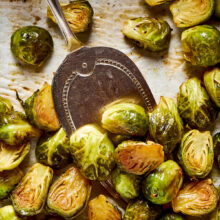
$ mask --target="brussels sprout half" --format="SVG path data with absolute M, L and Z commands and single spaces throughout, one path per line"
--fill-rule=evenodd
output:
M 88 124 L 80 128 L 73 133 L 70 138 L 70 151 L 72 154 L 73 158 L 76 162 L 77 166 L 85 177 L 91 180 L 106 180 L 110 174 L 111 170 L 113 169 L 115 164 L 114 157 L 114 147 L 112 143 L 105 132 L 101 128 L 96 125 L 92 124 Z
M 47 131 L 55 131 L 59 129 L 60 128 L 60 124 L 57 115 L 55 111 L 54 104 L 52 96 L 52 91 L 51 87 L 48 83 L 44 83 L 43 87 L 39 90 L 38 90 L 30 97 L 26 100 L 24 105 L 26 114 L 30 122 L 34 125 L 40 129 Z
M 160 5 L 171 1 L 173 0 L 145 0 L 148 5 L 153 6 Z
M 111 202 L 103 195 L 99 195 L 99 196 L 94 198 L 94 199 L 89 202 L 88 213 L 88 220 L 120 220 L 122 219 L 121 214 Z
M 157 142 L 161 144 L 166 147 L 168 152 L 172 152 L 176 146 L 176 144 L 180 142 L 183 134 L 183 123 L 181 118 L 178 112 L 176 105 L 173 100 L 174 99 L 169 98 L 161 97 L 159 103 L 153 112 L 149 113 L 149 128 L 150 134 L 154 139 Z
M 171 160 L 168 160 L 160 165 L 160 166 L 149 175 L 147 176 L 143 182 L 143 193 L 146 198 L 147 199 L 153 203 L 156 204 L 160 205 L 168 203 L 172 201 L 175 197 L 180 189 L 182 185 L 183 181 L 183 174 L 182 170 L 177 163 Z
M 6 171 L 0 172 L 0 199 L 4 199 L 4 198 L 8 197 L 9 194 L 18 183 L 21 179 L 23 177 L 23 173 L 21 169 L 17 168 L 14 169 L 9 171 Z
M 92 21 L 93 14 L 93 10 L 92 7 L 88 1 L 80 0 L 75 0 L 77 1 L 72 1 L 69 3 L 61 3 L 61 7 L 66 19 L 69 24 L 70 27 L 74 33 L 78 33 L 86 31 L 90 25 Z M 48 6 L 47 11 L 47 17 L 51 19 L 53 22 L 57 23 L 56 19 L 54 17 L 52 12 L 50 8 Z
M 151 205 L 146 201 L 141 199 L 138 199 L 134 201 L 128 203 L 124 216 L 123 220 L 152 220 L 156 219 L 156 218 L 160 213 L 160 209 L 159 207 L 155 207 Z
M 69 146 L 69 139 L 66 134 L 63 128 L 60 128 L 58 132 L 52 136 L 49 136 L 49 138 L 41 140 L 40 141 L 35 150 L 36 156 L 38 161 L 46 165 L 51 166 L 55 168 L 60 168 L 65 165 L 70 161 Z
M 7 205 L 9 206 L 5 206 L 1 208 L 0 209 L 0 219 L 3 220 L 21 220 L 21 218 L 19 218 L 16 214 L 14 209 L 12 205 Z
M 220 0 L 216 0 L 215 3 L 215 16 L 219 18 L 220 18 Z
M 180 91 L 177 98 L 178 102 L 178 108 L 180 115 L 182 118 L 190 127 L 195 128 L 208 130 L 209 127 L 213 126 L 215 120 L 217 116 L 217 110 L 213 104 L 212 103 L 205 89 L 201 86 L 201 82 L 199 79 L 194 77 L 183 83 L 180 87 Z
M 48 59 L 51 54 L 53 50 L 53 41 L 51 36 L 48 31 L 40 27 L 34 26 L 28 26 L 20 28 L 14 32 L 11 38 L 11 50 L 14 56 L 18 59 L 28 64 L 35 66 L 40 66 Z
M 216 67 L 216 68 L 213 69 L 205 72 L 204 77 L 204 83 L 207 91 L 209 95 L 216 105 L 220 108 L 220 69 Z
M 125 21 L 122 31 L 124 35 L 128 38 L 133 40 L 139 47 L 143 47 L 148 50 L 155 52 L 164 50 L 168 48 L 169 46 L 170 39 L 171 33 L 171 29 L 168 23 L 162 19 L 146 17 L 138 17 L 140 18 L 135 18 Z
M 214 152 L 212 136 L 211 136 L 209 131 L 201 132 L 197 130 L 191 130 L 185 134 L 181 142 L 181 145 L 178 152 L 178 158 L 186 174 L 192 177 L 203 178 L 204 178 L 209 174 L 212 169 L 214 160 Z
M 202 23 L 210 18 L 213 12 L 214 8 L 214 0 L 202 0 L 204 1 L 198 0 L 176 0 L 171 4 L 170 9 L 173 16 L 174 23 L 178 26 L 176 27 L 182 27 L 182 28 L 194 26 L 198 24 Z
M 8 99 L 5 98 L 0 96 L 0 112 L 1 116 L 0 116 L 1 118 L 3 113 L 4 114 L 11 112 L 13 109 L 13 107 L 11 103 Z
M 42 210 L 44 206 L 46 199 L 50 183 L 51 183 L 53 175 L 53 170 L 49 167 L 43 165 L 39 163 L 36 163 L 31 167 L 23 178 L 13 191 L 11 197 L 14 208 L 20 215 L 25 216 L 31 216 L 39 214 Z
M 181 38 L 182 48 L 182 49 L 184 53 L 184 59 L 194 65 L 207 67 L 208 66 L 213 66 L 220 62 L 220 33 L 214 26 L 206 25 L 200 25 L 188 29 L 182 32 Z M 194 9 L 197 10 L 199 9 Z
M 11 170 L 15 168 L 24 160 L 25 156 L 29 153 L 30 147 L 30 143 L 26 143 L 16 146 L 11 146 L 6 144 L 2 142 L 0 142 L 0 172 L 4 171 L 5 170 Z
M 220 169 L 220 133 L 216 133 L 213 138 L 214 152 L 214 156 L 218 164 L 218 165 Z
M 56 214 L 66 219 L 71 219 L 76 217 L 77 216 L 84 210 L 87 205 L 88 200 L 90 196 L 91 190 L 91 185 L 90 181 L 83 177 L 77 168 L 73 167 L 70 167 L 67 171 L 58 178 L 51 186 L 48 194 L 47 203 L 47 211 L 51 214 Z
M 118 168 L 115 168 L 112 173 L 111 178 L 112 176 L 112 182 L 115 189 L 121 196 L 122 197 L 126 199 L 133 199 L 139 196 L 140 191 L 140 187 L 141 177 L 130 173 L 127 173 L 123 171 Z
M 146 143 L 138 141 L 133 141 L 130 140 L 122 142 L 120 145 L 119 144 L 115 151 L 115 158 L 116 162 L 121 169 L 127 172 L 132 173 L 138 175 L 142 175 L 155 169 L 163 162 L 164 162 L 164 155 L 163 146 L 160 145 L 153 142 L 149 141 Z
M 218 200 L 218 195 L 217 191 L 212 183 L 211 179 L 206 179 L 204 180 L 191 182 L 184 186 L 179 192 L 177 196 L 173 199 L 172 204 L 172 205 L 174 212 L 181 212 L 184 214 L 192 216 L 201 216 L 207 214 L 211 212 L 216 208 Z
M 163 215 L 157 220 L 184 220 L 186 219 L 182 216 L 178 214 L 174 213 L 167 213 Z

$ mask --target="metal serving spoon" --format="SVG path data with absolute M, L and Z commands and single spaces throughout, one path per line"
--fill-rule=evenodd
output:
M 134 62 L 119 50 L 107 47 L 83 47 L 81 42 L 77 38 L 70 28 L 65 18 L 58 0 L 47 0 L 50 7 L 69 48 L 72 52 L 67 56 L 59 67 L 53 79 L 52 88 L 52 92 L 56 111 L 61 124 L 69 136 L 78 128 L 86 124 L 100 121 L 100 110 L 106 105 L 118 99 L 132 96 L 141 100 L 141 104 L 149 111 L 153 110 L 156 104 L 153 96 L 144 78 Z M 105 182 L 104 185 L 108 186 L 109 182 Z

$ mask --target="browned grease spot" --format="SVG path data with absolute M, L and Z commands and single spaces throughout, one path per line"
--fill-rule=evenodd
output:
M 29 91 L 31 90 L 27 87 L 21 87 L 25 90 Z
M 38 16 L 34 16 L 34 20 L 35 19 L 33 23 L 35 25 L 39 24 L 37 23 L 42 19 Z

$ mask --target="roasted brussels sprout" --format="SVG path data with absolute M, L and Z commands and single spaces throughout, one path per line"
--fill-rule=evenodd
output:
M 58 132 L 54 135 L 46 139 L 40 140 L 40 142 L 37 146 L 35 150 L 36 156 L 39 162 L 49 166 L 51 166 L 55 168 L 60 168 L 65 165 L 70 161 L 69 146 L 69 139 L 66 134 L 63 128 L 60 128 Z
M 30 147 L 30 143 L 26 143 L 16 146 L 11 146 L 6 144 L 2 142 L 0 142 L 0 172 L 4 171 L 5 170 L 11 170 L 15 168 L 24 160 L 25 156 L 29 153 Z
M 0 199 L 4 199 L 4 198 L 8 197 L 9 194 L 18 183 L 21 179 L 23 175 L 23 173 L 21 169 L 17 168 L 14 169 L 9 171 L 6 171 L 0 172 Z
M 111 202 L 103 195 L 99 195 L 99 196 L 95 198 L 89 202 L 88 215 L 88 220 L 121 220 L 121 214 Z
M 171 33 L 171 29 L 168 23 L 162 19 L 146 17 L 141 17 L 137 18 L 131 19 L 125 21 L 122 32 L 128 38 L 133 40 L 139 47 L 143 47 L 145 49 L 155 52 L 161 51 L 167 49 L 169 46 L 170 39 Z
M 71 219 L 79 215 L 84 209 L 87 205 L 88 200 L 90 196 L 91 189 L 91 185 L 90 181 L 83 177 L 77 168 L 73 167 L 71 167 L 55 181 L 50 188 L 48 195 L 47 202 L 47 211 L 51 214 L 56 214 L 66 219 Z
M 181 215 L 173 213 L 167 213 L 163 215 L 157 220 L 183 220 L 186 219 L 181 216 Z
M 13 107 L 10 101 L 7 99 L 3 97 L 0 97 L 0 112 L 1 116 L 0 116 L 1 118 L 3 113 L 4 114 L 11 112 L 13 109 Z
M 118 145 L 124 141 L 128 140 L 132 140 L 133 139 L 132 136 L 129 135 L 125 135 L 115 134 L 110 133 L 108 134 L 110 139 L 113 143 L 114 145 Z
M 146 201 L 141 199 L 137 199 L 137 200 L 130 202 L 127 207 L 125 212 L 123 220 L 152 220 L 156 219 L 156 218 L 160 212 L 160 211 L 159 207 L 155 207 L 151 205 Z
M 121 196 L 122 197 L 126 199 L 133 199 L 139 196 L 140 189 L 140 185 L 141 177 L 136 175 L 127 173 L 123 171 L 118 168 L 115 168 L 112 173 L 112 182 L 115 189 Z
M 6 144 L 13 145 L 19 145 L 24 143 L 24 141 L 28 141 L 32 138 L 39 138 L 41 134 L 41 131 L 37 129 L 28 123 L 25 117 L 22 113 L 13 111 L 0 117 L 0 140 L 4 141 Z
M 220 69 L 216 67 L 216 68 L 213 69 L 209 71 L 206 71 L 204 75 L 204 83 L 207 91 L 209 95 L 216 105 L 220 108 Z
M 0 209 L 0 219 L 3 220 L 21 220 L 16 214 L 14 209 L 12 205 L 7 205 L 9 206 L 5 206 L 1 208 Z
M 57 115 L 55 111 L 54 104 L 52 96 L 52 92 L 51 87 L 48 83 L 44 83 L 43 87 L 39 90 L 38 90 L 30 97 L 26 100 L 24 105 L 26 114 L 31 123 L 40 129 L 47 131 L 55 131 L 59 129 L 60 128 L 60 124 Z
M 220 18 L 220 0 L 216 0 L 215 3 L 215 16 L 219 18 Z
M 174 23 L 178 26 L 176 27 L 182 27 L 182 28 L 194 26 L 198 24 L 202 23 L 210 18 L 213 12 L 214 8 L 214 0 L 202 0 L 204 1 L 198 0 L 176 0 L 171 4 L 170 9 L 173 16 Z
M 23 178 L 13 191 L 11 197 L 12 201 L 15 211 L 24 216 L 31 216 L 39 214 L 42 210 L 44 206 L 46 199 L 49 186 L 52 180 L 53 174 L 53 170 L 49 167 L 43 165 L 39 163 L 36 163 L 31 167 Z
M 153 142 L 149 141 L 146 143 L 138 141 L 133 141 L 129 140 L 123 142 L 116 148 L 115 153 L 115 158 L 116 162 L 121 169 L 127 172 L 132 173 L 138 175 L 142 175 L 155 169 L 163 162 L 164 162 L 164 155 L 163 146 L 160 145 Z
M 218 165 L 220 169 L 220 133 L 216 133 L 213 138 L 214 152 L 214 156 L 218 164 Z
M 184 186 L 179 192 L 177 196 L 173 199 L 172 204 L 173 210 L 176 212 L 181 212 L 184 214 L 192 216 L 201 216 L 207 214 L 211 212 L 216 208 L 218 200 L 218 195 L 217 191 L 212 183 L 211 179 L 206 179 L 204 180 L 191 182 Z
M 14 56 L 18 59 L 28 64 L 35 66 L 41 66 L 47 59 L 51 54 L 53 50 L 53 41 L 51 36 L 48 31 L 42 28 L 35 26 L 28 26 L 20 28 L 14 32 L 11 38 L 11 50 Z
M 178 158 L 186 174 L 192 177 L 200 178 L 204 178 L 209 174 L 212 169 L 214 160 L 214 153 L 212 136 L 211 136 L 209 131 L 201 132 L 197 130 L 191 130 L 185 134 L 181 142 L 181 145 L 178 152 Z
M 154 139 L 157 142 L 161 144 L 166 147 L 168 152 L 172 152 L 173 150 L 176 146 L 176 144 L 180 142 L 183 134 L 183 124 L 182 120 L 179 115 L 176 105 L 173 100 L 174 99 L 162 97 L 161 96 L 159 104 L 157 106 L 154 111 L 149 114 L 149 128 L 150 134 Z
M 213 66 L 218 63 L 220 62 L 220 33 L 214 26 L 206 25 L 200 25 L 188 29 L 182 32 L 181 41 L 182 45 L 182 49 L 184 53 L 184 59 L 194 65 L 207 67 L 205 66 Z M 199 9 L 194 9 L 197 10 Z
M 178 102 L 178 108 L 180 115 L 182 118 L 190 127 L 195 128 L 202 129 L 206 129 L 213 125 L 214 122 L 217 116 L 217 111 L 214 105 L 212 104 L 210 99 L 206 91 L 201 85 L 201 81 L 197 78 L 194 77 L 183 83 L 180 87 L 180 91 L 177 98 Z
M 182 185 L 183 179 L 183 174 L 182 170 L 177 163 L 171 160 L 168 160 L 160 165 L 160 166 L 149 175 L 147 176 L 143 182 L 143 193 L 146 198 L 147 199 L 153 203 L 159 205 L 168 203 L 172 201 L 175 197 L 180 189 Z
M 74 1 L 69 2 L 71 3 L 64 4 L 66 3 L 61 3 L 61 7 L 66 19 L 69 24 L 70 27 L 74 33 L 78 33 L 83 32 L 87 30 L 92 21 L 93 14 L 93 10 L 89 2 L 87 1 L 81 0 L 78 0 Z M 53 22 L 57 23 L 55 18 L 54 17 L 50 8 L 48 6 L 47 13 L 47 17 L 51 19 Z
M 172 1 L 173 0 L 145 0 L 148 5 L 153 6 L 159 5 L 162 4 Z
M 101 128 L 96 125 L 89 124 L 82 127 L 73 133 L 70 138 L 70 150 L 77 165 L 80 170 L 85 177 L 91 180 L 106 180 L 110 174 L 111 170 L 114 168 L 115 163 L 114 158 L 114 147 L 107 135 Z

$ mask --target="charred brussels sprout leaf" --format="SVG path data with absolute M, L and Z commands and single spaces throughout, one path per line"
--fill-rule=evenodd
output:
M 90 181 L 83 177 L 77 168 L 73 167 L 71 167 L 54 182 L 51 187 L 48 194 L 47 203 L 47 210 L 48 210 L 50 214 L 56 214 L 66 219 L 71 219 L 79 215 L 84 209 L 87 205 L 88 200 L 90 196 L 91 189 L 91 185 Z
M 220 0 L 216 0 L 215 3 L 215 16 L 219 18 L 220 18 Z
M 78 33 L 83 32 L 87 30 L 92 21 L 93 14 L 93 10 L 89 2 L 87 1 L 81 0 L 78 0 L 74 1 L 69 2 L 71 3 L 64 4 L 66 3 L 61 3 L 61 7 L 66 19 L 70 26 L 70 27 L 74 33 Z M 47 11 L 47 15 L 53 22 L 57 23 L 55 18 L 54 17 L 50 8 L 48 7 Z
M 0 119 L 0 140 L 4 141 L 6 144 L 13 145 L 18 145 L 24 143 L 24 141 L 28 141 L 32 138 L 39 138 L 41 134 L 41 131 L 37 129 L 28 123 L 25 117 L 22 113 L 18 112 L 10 112 L 10 113 L 3 115 Z
M 182 170 L 177 163 L 171 160 L 168 160 L 160 165 L 160 166 L 149 175 L 146 177 L 143 183 L 143 193 L 146 198 L 147 199 L 153 203 L 159 205 L 168 203 L 172 201 L 175 197 L 180 189 L 182 185 L 183 179 L 183 174 Z
M 136 175 L 127 173 L 123 171 L 118 168 L 115 168 L 112 173 L 112 182 L 115 189 L 123 198 L 128 199 L 133 199 L 139 196 L 140 189 L 140 185 L 141 177 Z
M 132 173 L 138 175 L 142 175 L 155 169 L 163 162 L 164 162 L 164 154 L 163 147 L 160 145 L 149 141 L 146 143 L 138 141 L 132 141 L 128 140 L 123 142 L 116 148 L 115 153 L 115 158 L 116 162 L 121 169 L 127 172 Z
M 218 163 L 219 169 L 220 167 L 220 133 L 216 133 L 218 134 L 215 134 L 213 138 L 214 152 L 214 156 L 216 160 Z
M 59 129 L 60 128 L 60 124 L 57 115 L 55 111 L 54 104 L 52 96 L 52 92 L 51 87 L 48 83 L 44 83 L 43 87 L 39 90 L 38 90 L 30 97 L 25 101 L 25 111 L 27 116 L 31 123 L 40 129 L 47 131 L 55 131 Z
M 42 210 L 44 206 L 46 199 L 49 186 L 52 180 L 53 175 L 53 171 L 51 168 L 38 163 L 36 163 L 31 167 L 23 178 L 13 191 L 11 197 L 13 205 L 15 209 L 20 215 L 25 216 L 31 216 L 39 214 Z
M 204 83 L 207 91 L 209 95 L 216 105 L 220 108 L 220 70 L 219 68 L 215 68 L 209 71 L 205 72 L 204 77 Z
M 185 220 L 185 218 L 178 214 L 172 213 L 167 213 L 163 215 L 157 220 Z
M 215 107 L 212 103 L 206 91 L 201 85 L 201 81 L 197 78 L 191 78 L 180 86 L 180 91 L 177 98 L 178 100 L 178 108 L 180 115 L 183 119 L 190 127 L 195 128 L 202 129 L 206 129 L 212 126 L 217 116 L 217 111 Z
M 69 140 L 63 128 L 59 128 L 61 129 L 54 135 L 46 139 L 40 140 L 40 144 L 38 144 L 35 151 L 36 155 L 37 158 L 39 162 L 49 166 L 51 166 L 55 168 L 60 168 L 65 165 L 70 161 L 69 146 Z
M 3 97 L 0 97 L 0 113 L 1 115 L 4 114 L 11 112 L 13 109 L 13 107 L 10 101 L 7 99 Z
M 185 60 L 189 61 L 192 65 L 205 66 L 203 67 L 209 66 L 213 66 L 218 63 L 220 62 L 220 33 L 214 26 L 206 25 L 200 25 L 188 29 L 182 32 L 181 41 L 182 45 L 182 49 L 184 53 L 184 56 Z
M 18 183 L 21 179 L 23 175 L 23 173 L 21 169 L 17 168 L 14 169 L 9 171 L 6 171 L 0 172 L 0 199 L 4 199 L 4 198 L 8 197 L 9 194 Z
M 48 31 L 42 28 L 35 26 L 27 26 L 19 29 L 14 32 L 11 38 L 11 50 L 14 56 L 18 59 L 28 64 L 36 66 L 41 66 L 51 54 L 53 50 L 53 41 L 51 36 Z
M 139 199 L 134 201 L 133 201 L 129 203 L 126 209 L 125 214 L 123 220 L 152 220 L 156 219 L 156 218 L 160 212 L 160 211 L 159 207 L 155 207 L 151 205 L 146 201 Z
M 105 132 L 99 127 L 93 124 L 89 124 L 82 127 L 73 133 L 70 138 L 70 150 L 77 165 L 80 170 L 85 177 L 91 180 L 106 180 L 110 174 L 111 170 L 113 169 L 115 164 L 114 159 L 114 147 L 112 143 Z
M 104 195 L 99 195 L 99 196 L 95 198 L 89 202 L 88 215 L 88 220 L 120 220 L 122 219 L 121 216 L 120 212 L 114 206 Z
M 3 220 L 21 220 L 21 218 L 19 218 L 16 214 L 14 209 L 12 205 L 7 205 L 9 206 L 5 206 L 1 208 L 0 209 L 0 219 Z
M 144 108 L 138 105 L 131 103 L 119 103 L 106 108 L 102 116 L 102 126 L 107 130 L 113 133 L 124 135 L 140 136 L 144 136 L 146 134 L 148 126 L 148 116 L 145 111 Z
M 204 180 L 191 182 L 184 186 L 179 192 L 177 196 L 172 202 L 172 206 L 174 211 L 177 212 L 181 212 L 184 214 L 192 216 L 201 216 L 207 214 L 211 212 L 216 208 L 218 200 L 218 195 L 217 191 L 212 183 L 211 179 L 206 179 Z
M 24 160 L 25 156 L 29 153 L 30 147 L 30 143 L 26 143 L 16 146 L 14 146 L 8 145 L 2 142 L 0 142 L 0 172 L 6 170 L 11 170 L 15 168 Z
M 145 0 L 148 5 L 153 6 L 160 5 L 171 1 L 173 0 Z
M 172 152 L 173 150 L 176 146 L 176 144 L 180 142 L 182 137 L 183 131 L 183 123 L 178 112 L 176 105 L 173 100 L 169 98 L 161 97 L 160 101 L 158 105 L 155 109 L 154 111 L 149 114 L 149 130 L 151 135 L 154 139 L 156 141 L 161 144 L 167 148 L 168 152 Z
M 178 26 L 176 27 L 182 27 L 182 28 L 194 26 L 203 22 L 207 20 L 211 17 L 212 14 L 214 9 L 214 0 L 206 0 L 200 1 L 202 0 L 176 0 L 171 4 L 170 9 L 173 16 L 174 23 Z
M 214 160 L 214 156 L 213 141 L 209 131 L 201 132 L 197 130 L 191 130 L 185 134 L 181 142 L 181 145 L 178 152 L 178 158 L 186 174 L 192 177 L 203 178 L 204 178 L 209 174 L 212 169 Z
M 133 40 L 139 47 L 143 47 L 145 49 L 155 52 L 164 50 L 168 48 L 169 46 L 170 39 L 171 33 L 171 29 L 168 23 L 165 21 L 161 19 L 145 17 L 139 17 L 141 18 L 136 18 L 127 20 L 124 24 L 122 32 L 128 38 Z

